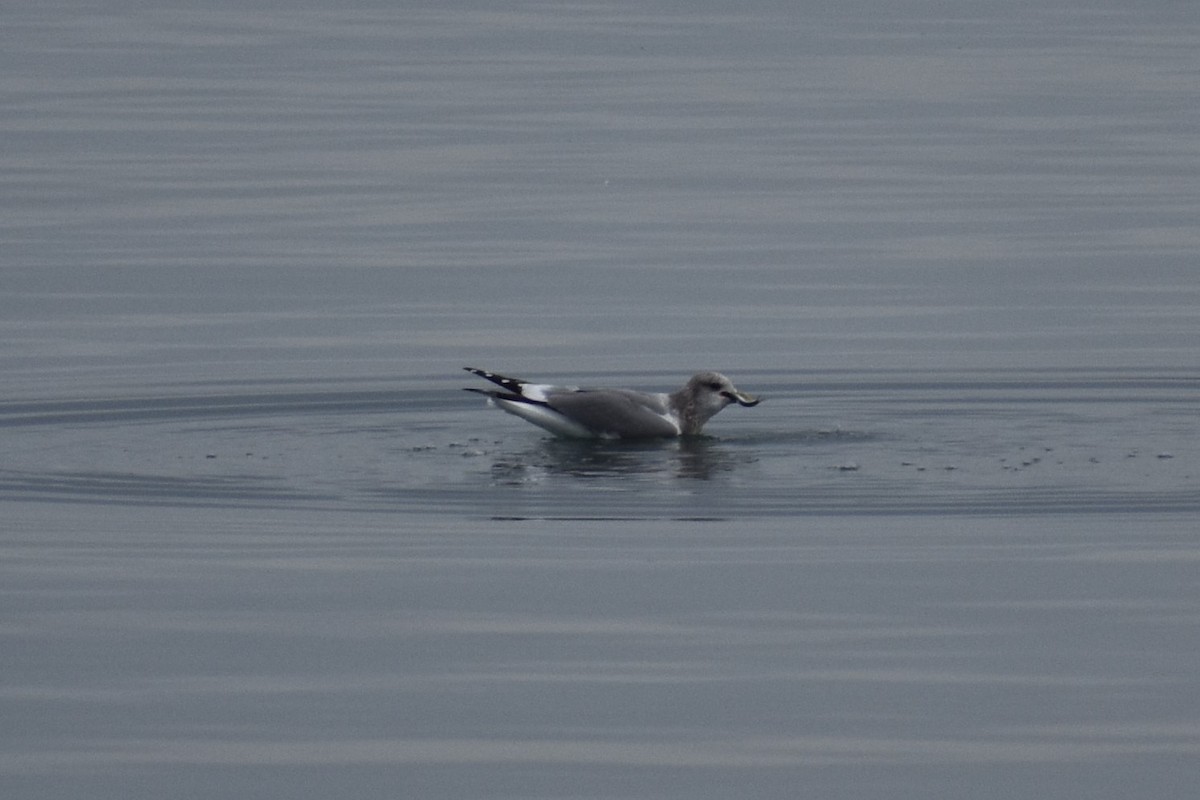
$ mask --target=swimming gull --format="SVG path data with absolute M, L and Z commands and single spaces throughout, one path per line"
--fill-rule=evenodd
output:
M 466 366 L 465 370 L 498 385 L 500 389 L 466 389 L 489 397 L 490 402 L 506 411 L 560 436 L 577 438 L 632 439 L 696 435 L 711 417 L 731 403 L 749 407 L 759 404 L 760 399 L 737 389 L 725 375 L 710 371 L 697 373 L 680 389 L 672 393 L 647 393 L 628 389 L 590 388 L 537 384 Z

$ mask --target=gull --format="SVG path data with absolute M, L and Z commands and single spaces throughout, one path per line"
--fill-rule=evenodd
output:
M 726 376 L 710 371 L 697 373 L 680 389 L 671 393 L 647 393 L 629 389 L 591 388 L 537 384 L 466 366 L 466 371 L 499 385 L 500 389 L 465 389 L 487 396 L 490 403 L 559 436 L 571 438 L 638 439 L 696 435 L 711 417 L 733 402 L 747 407 L 758 405 L 760 398 L 738 390 Z

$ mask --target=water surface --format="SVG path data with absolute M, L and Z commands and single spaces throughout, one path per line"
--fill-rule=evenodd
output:
M 1198 559 L 1200 348 L 1196 21 L 1184 5 L 1058 2 L 992 9 L 909 2 L 850 6 L 671 4 L 289 6 L 40 3 L 6 11 L 0 31 L 0 248 L 0 595 L 0 787 L 5 797 L 797 797 L 1185 797 L 1200 778 Z M 697 440 L 628 444 L 563 442 L 482 404 L 463 365 L 543 380 L 672 389 L 698 368 L 719 368 L 766 403 L 723 411 Z

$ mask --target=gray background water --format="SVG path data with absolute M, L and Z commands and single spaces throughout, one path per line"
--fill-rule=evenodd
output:
M 664 3 L 363 5 L 120 2 L 20 4 L 0 24 L 0 443 L 0 792 L 6 797 L 1188 797 L 1200 777 L 1200 588 L 1197 581 L 1200 187 L 1200 19 L 1189 3 Z M 768 402 L 721 413 L 701 441 L 630 446 L 561 443 L 463 393 L 466 364 L 538 379 L 671 389 L 697 368 L 719 368 Z

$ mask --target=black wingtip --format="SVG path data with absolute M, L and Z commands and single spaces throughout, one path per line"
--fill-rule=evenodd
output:
M 468 371 L 475 375 L 498 385 L 507 391 L 519 396 L 522 394 L 521 387 L 527 382 L 519 379 L 480 369 L 468 367 L 464 367 L 464 370 Z

